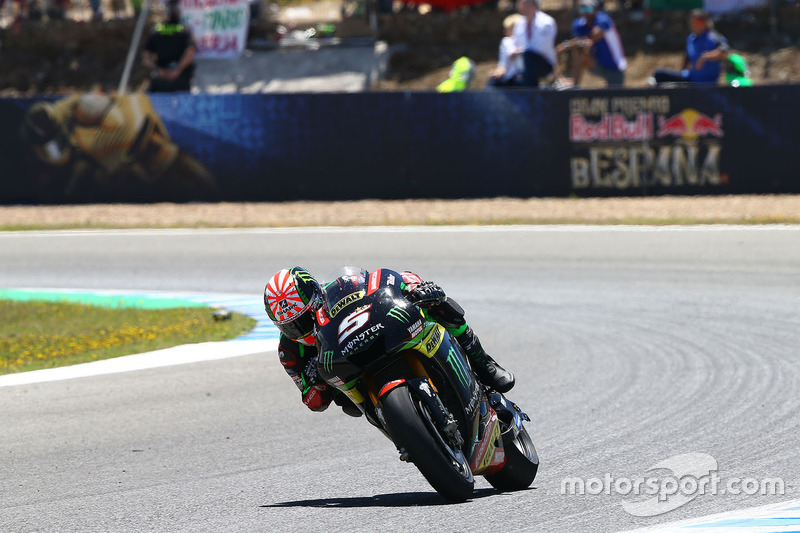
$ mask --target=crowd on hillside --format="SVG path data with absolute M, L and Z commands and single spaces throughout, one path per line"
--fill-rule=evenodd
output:
M 538 0 L 517 0 L 517 12 L 505 18 L 503 22 L 504 36 L 499 45 L 498 64 L 490 73 L 487 86 L 493 88 L 538 87 L 545 85 L 557 88 L 580 86 L 587 71 L 604 80 L 608 86 L 624 86 L 627 63 L 622 39 L 611 17 L 604 11 L 599 0 L 579 0 L 578 16 L 572 23 L 570 39 L 556 45 L 557 27 L 555 19 L 540 9 Z M 715 31 L 713 21 L 709 14 L 701 10 L 692 10 L 688 18 L 689 32 L 686 42 L 684 62 L 679 69 L 661 68 L 655 70 L 649 80 L 651 85 L 670 84 L 717 84 L 723 71 L 726 83 L 735 86 L 752 86 L 745 59 L 731 50 L 725 37 Z M 475 66 L 465 62 L 468 58 L 461 58 L 453 67 L 451 78 L 438 87 L 443 92 L 468 88 Z M 561 63 L 568 65 L 562 71 Z

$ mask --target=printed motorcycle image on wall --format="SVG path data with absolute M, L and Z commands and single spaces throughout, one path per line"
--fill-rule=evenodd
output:
M 436 491 L 449 500 L 456 502 L 467 500 L 473 493 L 475 475 L 483 475 L 492 486 L 503 491 L 523 490 L 531 485 L 538 471 L 539 461 L 533 442 L 523 422 L 531 420 L 516 404 L 478 382 L 458 344 L 442 326 L 426 318 L 423 312 L 404 297 L 400 286 L 402 276 L 386 268 L 369 273 L 354 267 L 346 267 L 335 274 L 336 279 L 325 285 L 325 305 L 318 311 L 319 337 L 321 344 L 318 371 L 327 382 L 342 392 L 363 411 L 366 419 L 394 443 L 400 454 L 400 459 L 414 464 Z
M 184 151 L 171 139 L 166 127 L 145 94 L 132 94 L 113 96 L 97 93 L 88 93 L 69 96 L 55 102 L 41 101 L 32 105 L 26 112 L 21 125 L 22 140 L 32 152 L 30 175 L 39 201 L 67 202 L 73 199 L 82 201 L 187 201 L 214 200 L 217 195 L 217 182 L 206 167 Z

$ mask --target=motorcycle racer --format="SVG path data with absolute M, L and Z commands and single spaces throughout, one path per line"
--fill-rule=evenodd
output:
M 345 413 L 351 416 L 361 416 L 361 411 L 347 398 L 337 390 L 329 386 L 319 375 L 317 369 L 318 345 L 315 336 L 317 311 L 322 307 L 324 297 L 323 290 L 313 276 L 304 268 L 297 266 L 290 269 L 282 269 L 271 277 L 264 290 L 265 312 L 280 331 L 278 353 L 280 362 L 301 392 L 303 403 L 313 411 L 324 411 L 332 401 L 341 407 Z M 406 271 L 399 273 L 402 277 L 401 288 L 407 299 L 416 305 L 432 320 L 437 322 L 451 333 L 462 348 L 480 382 L 493 389 L 505 393 L 514 386 L 515 380 L 513 374 L 507 371 L 485 352 L 477 336 L 465 320 L 463 307 L 447 296 L 439 285 L 429 281 L 424 281 L 416 274 Z

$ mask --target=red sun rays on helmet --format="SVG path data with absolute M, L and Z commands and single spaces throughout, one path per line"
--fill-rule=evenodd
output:
M 265 294 L 264 298 L 268 313 L 272 320 L 278 323 L 282 323 L 293 320 L 299 316 L 309 305 L 311 301 L 304 301 L 303 297 L 297 288 L 293 277 L 289 269 L 283 269 L 274 275 L 265 288 Z

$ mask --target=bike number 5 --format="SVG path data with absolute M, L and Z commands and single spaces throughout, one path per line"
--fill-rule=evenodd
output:
M 365 325 L 369 320 L 370 313 L 369 310 L 371 304 L 367 307 L 353 312 L 342 320 L 339 326 L 338 331 L 339 334 L 338 341 L 340 345 L 345 339 Z

